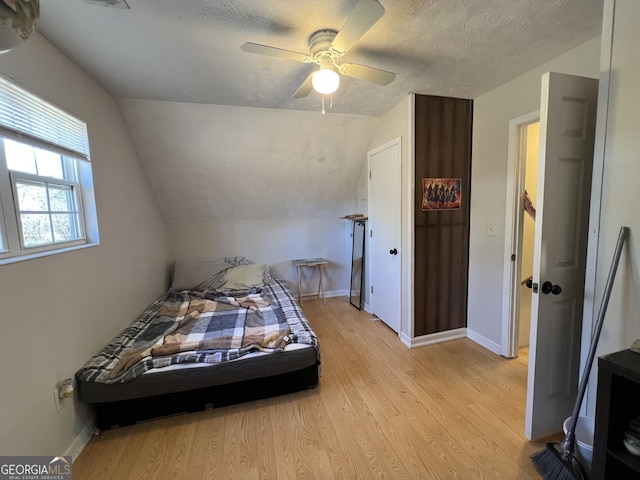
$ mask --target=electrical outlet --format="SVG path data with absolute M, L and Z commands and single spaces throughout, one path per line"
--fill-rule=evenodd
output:
M 487 234 L 489 236 L 496 236 L 496 228 L 495 224 L 490 223 L 489 225 L 488 223 Z
M 66 406 L 70 399 L 66 398 L 60 398 L 59 395 L 59 390 L 57 387 L 53 392 L 54 400 L 56 408 L 57 413 L 60 413 L 62 409 Z

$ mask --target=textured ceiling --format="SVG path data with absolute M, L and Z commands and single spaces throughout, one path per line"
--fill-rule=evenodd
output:
M 77 0 L 43 0 L 41 4 L 40 32 L 116 97 L 211 104 L 309 110 L 317 111 L 321 102 L 316 92 L 298 101 L 291 97 L 313 68 L 308 64 L 245 53 L 240 50 L 241 43 L 249 41 L 307 53 L 309 35 L 318 29 L 331 28 L 339 30 L 357 3 L 353 0 L 128 0 L 131 10 L 100 7 Z M 395 81 L 384 87 L 345 77 L 334 99 L 334 112 L 379 115 L 396 105 L 408 92 L 474 98 L 599 34 L 601 28 L 602 0 L 380 0 L 387 13 L 344 57 L 344 61 L 364 64 L 398 73 Z
M 396 72 L 397 78 L 386 88 L 344 76 L 334 99 L 333 114 L 320 115 L 320 96 L 314 92 L 304 99 L 291 98 L 315 66 L 289 60 L 244 53 L 239 46 L 250 41 L 308 54 L 308 36 L 321 28 L 340 29 L 359 0 L 128 0 L 131 10 L 100 7 L 77 0 L 41 0 L 40 32 L 116 98 L 165 219 L 169 222 L 334 217 L 352 212 L 355 188 L 379 117 L 411 93 L 474 98 L 600 34 L 603 0 L 380 0 L 387 12 L 341 60 Z

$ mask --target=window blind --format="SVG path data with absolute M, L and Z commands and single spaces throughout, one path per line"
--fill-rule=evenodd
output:
M 17 134 L 18 138 L 24 135 L 59 148 L 69 151 L 73 156 L 89 161 L 89 149 L 86 124 L 64 111 L 17 86 L 0 76 L 0 126 L 5 128 Z

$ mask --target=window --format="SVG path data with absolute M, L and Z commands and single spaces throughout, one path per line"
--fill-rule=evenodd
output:
M 28 248 L 85 239 L 79 213 L 79 190 L 74 159 L 66 159 L 59 154 L 4 138 L 5 157 L 10 175 L 22 246 Z
M 86 125 L 75 118 L 12 84 L 0 77 L 0 212 L 0 264 L 97 244 L 98 236 L 93 187 L 86 130 Z

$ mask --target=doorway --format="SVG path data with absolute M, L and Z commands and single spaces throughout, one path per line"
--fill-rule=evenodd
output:
M 524 212 L 523 203 L 525 190 L 535 207 L 537 200 L 537 186 L 540 125 L 538 110 L 529 114 L 511 120 L 509 126 L 509 165 L 507 189 L 508 194 L 505 224 L 505 254 L 509 256 L 505 264 L 503 292 L 503 332 L 502 355 L 508 358 L 516 358 L 521 349 L 527 349 L 530 335 L 532 290 L 527 286 L 527 280 L 533 276 L 533 267 L 535 224 L 534 220 Z
M 529 214 L 524 214 L 520 235 L 521 253 L 519 259 L 520 263 L 521 279 L 520 284 L 516 286 L 520 295 L 518 317 L 512 321 L 517 322 L 518 338 L 518 353 L 529 345 L 531 321 L 532 280 L 533 276 L 535 227 L 535 219 Z M 525 191 L 535 208 L 537 197 L 537 186 L 540 122 L 536 121 L 532 123 L 526 124 L 520 127 L 521 134 L 518 140 L 524 143 L 518 150 L 524 154 L 519 161 L 523 163 Z M 523 208 L 523 203 L 521 199 L 520 205 L 513 208 Z

